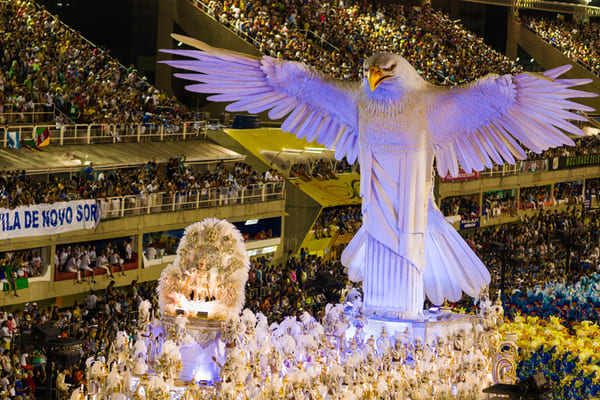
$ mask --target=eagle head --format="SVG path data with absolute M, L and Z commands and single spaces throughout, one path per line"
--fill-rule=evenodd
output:
M 407 89 L 422 86 L 425 82 L 414 68 L 404 58 L 399 55 L 390 53 L 378 53 L 368 58 L 364 63 L 365 89 L 368 95 L 375 95 L 379 94 L 389 98 L 393 94 L 403 93 Z M 380 97 L 378 96 L 369 96 L 372 97 Z

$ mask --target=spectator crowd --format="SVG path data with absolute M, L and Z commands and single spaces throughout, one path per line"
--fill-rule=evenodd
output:
M 343 163 L 343 160 L 339 169 L 335 163 L 321 159 L 311 164 L 305 163 L 295 163 L 290 167 L 289 178 L 298 177 L 305 181 L 309 181 L 313 178 L 319 180 L 337 179 L 336 173 L 344 173 L 346 170 L 347 162 Z
M 477 196 L 470 196 L 466 197 L 460 196 L 444 197 L 440 203 L 440 211 L 446 216 L 460 215 L 462 221 L 479 217 L 480 213 Z
M 269 257 L 264 256 L 256 258 L 252 262 L 247 285 L 246 306 L 255 312 L 261 312 L 271 321 L 280 321 L 286 316 L 295 315 L 299 316 L 306 310 L 319 320 L 324 314 L 326 304 L 338 302 L 343 289 L 346 287 L 347 279 L 344 268 L 338 260 L 326 261 L 319 257 L 309 254 L 302 248 L 298 256 L 289 255 L 286 264 L 273 264 Z
M 569 57 L 597 75 L 600 75 L 600 26 L 597 22 L 579 23 L 572 21 L 567 21 L 564 17 L 560 18 L 551 19 L 527 16 L 520 16 L 521 25 L 535 33 Z
M 507 191 L 484 192 L 483 196 L 483 209 L 482 213 L 488 218 L 496 217 L 503 214 L 513 216 L 517 216 L 518 204 L 512 190 Z
M 100 199 L 130 195 L 145 197 L 153 193 L 165 192 L 173 196 L 178 192 L 197 191 L 206 196 L 210 189 L 219 188 L 228 189 L 237 193 L 244 187 L 267 182 L 280 182 L 283 178 L 274 170 L 259 173 L 246 163 L 236 163 L 232 166 L 223 162 L 214 163 L 212 170 L 201 170 L 196 167 L 185 164 L 185 155 L 180 158 L 172 159 L 167 163 L 160 163 L 154 158 L 144 165 L 117 169 L 112 172 L 101 170 L 94 170 L 94 166 L 91 162 L 83 172 L 71 179 L 50 174 L 46 179 L 29 175 L 24 171 L 0 171 L 0 207 L 9 208 L 44 203 L 82 199 Z
M 386 0 L 373 1 L 353 0 L 345 2 L 289 0 L 282 2 L 213 0 L 195 3 L 204 7 L 214 18 L 243 36 L 267 55 L 301 61 L 337 78 L 355 80 L 360 78 L 364 58 L 376 53 L 384 51 L 402 54 L 428 81 L 448 85 L 459 84 L 476 79 L 490 72 L 503 74 L 520 71 L 518 67 L 504 56 L 485 45 L 481 39 L 468 32 L 458 21 L 454 21 L 441 12 L 433 10 L 427 5 L 420 8 L 405 3 Z
M 329 237 L 331 237 L 334 229 L 341 235 L 348 233 L 353 233 L 357 231 L 362 224 L 362 213 L 360 205 L 354 205 L 352 206 L 341 206 L 324 208 L 315 222 L 314 227 L 315 238 L 318 239 Z
M 4 291 L 8 293 L 12 290 L 15 297 L 19 297 L 17 290 L 17 280 L 43 275 L 46 271 L 46 265 L 45 261 L 41 256 L 41 248 L 7 252 L 0 253 L 0 283 L 2 283 Z
M 553 282 L 574 282 L 583 276 L 600 270 L 600 212 L 596 210 L 587 212 L 575 206 L 563 211 L 539 209 L 532 217 L 524 216 L 522 221 L 518 223 L 482 228 L 466 235 L 466 240 L 476 251 L 492 274 L 491 288 L 495 291 L 501 286 L 501 267 L 504 262 L 506 270 L 504 286 L 511 291 L 519 289 L 524 291 Z
M 66 122 L 104 124 L 119 124 L 125 126 L 136 123 L 173 123 L 178 121 L 195 119 L 196 114 L 190 112 L 173 97 L 169 97 L 148 83 L 144 77 L 140 77 L 134 66 L 125 67 L 112 57 L 109 50 L 92 44 L 37 3 L 10 0 L 0 3 L 0 23 L 3 33 L 0 39 L 0 113 L 4 111 L 3 106 L 8 103 L 12 109 L 24 114 L 32 110 L 35 104 L 42 104 L 46 112 L 54 112 L 54 106 L 60 112 L 57 117 L 61 124 Z
M 576 144 L 575 146 L 564 146 L 548 149 L 539 154 L 527 151 L 527 160 L 548 159 L 552 159 L 556 157 L 573 157 L 589 155 L 595 155 L 600 154 L 600 137 L 597 135 L 588 135 L 588 136 L 573 138 Z
M 518 189 L 498 191 L 483 192 L 482 210 L 479 209 L 478 196 L 474 195 L 458 196 L 443 197 L 440 202 L 440 209 L 445 216 L 460 216 L 461 220 L 466 220 L 484 216 L 489 219 L 503 215 L 514 217 L 518 215 L 518 211 L 524 209 L 542 209 L 559 205 L 583 205 L 586 199 L 600 201 L 600 178 L 592 178 L 585 181 L 585 191 L 582 181 L 558 182 L 554 184 L 552 190 L 550 185 L 520 188 L 518 199 L 516 195 Z
M 101 250 L 93 243 L 80 244 L 71 246 L 70 245 L 57 247 L 55 254 L 55 268 L 57 272 L 67 272 L 76 273 L 76 282 L 81 283 L 86 280 L 86 274 L 91 274 L 90 279 L 92 283 L 96 283 L 94 276 L 101 269 L 105 271 L 110 279 L 114 279 L 113 269 L 116 268 L 125 276 L 123 265 L 132 261 L 133 257 L 133 248 L 131 239 L 125 239 L 116 244 L 110 242 L 106 243 Z

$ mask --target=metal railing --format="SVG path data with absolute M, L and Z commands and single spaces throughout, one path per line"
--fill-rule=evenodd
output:
M 183 121 L 182 122 L 166 123 L 97 124 L 73 124 L 59 126 L 55 124 L 51 125 L 40 124 L 32 125 L 11 125 L 4 127 L 0 127 L 0 134 L 3 139 L 2 147 L 8 147 L 7 132 L 18 132 L 21 139 L 27 139 L 32 138 L 32 131 L 39 128 L 48 128 L 51 144 L 55 145 L 94 144 L 124 142 L 163 141 L 168 140 L 205 139 L 207 134 L 207 121 Z
M 32 123 L 38 121 L 53 122 L 55 117 L 55 108 L 54 104 L 47 105 L 39 103 L 35 103 L 31 106 L 26 104 L 22 105 L 19 105 L 11 103 L 2 104 L 2 109 L 0 113 L 0 123 L 5 124 L 13 124 L 17 123 L 22 124 Z
M 270 182 L 262 184 L 256 184 L 238 188 L 231 186 L 214 188 L 172 192 L 153 193 L 145 197 L 134 195 L 114 197 L 99 200 L 102 213 L 102 219 L 118 218 L 136 215 L 145 215 L 153 213 L 170 212 L 233 205 L 239 205 L 284 199 L 284 182 Z
M 495 163 L 492 169 L 486 169 L 481 172 L 481 177 L 493 177 L 504 176 L 515 175 L 519 173 L 519 164 L 518 162 L 513 165 L 506 163 L 502 165 L 496 165 Z

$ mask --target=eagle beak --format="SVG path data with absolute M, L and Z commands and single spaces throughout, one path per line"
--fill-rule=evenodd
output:
M 367 78 L 371 91 L 373 92 L 383 80 L 384 80 L 392 75 L 387 75 L 382 71 L 380 67 L 374 65 L 370 67 Z

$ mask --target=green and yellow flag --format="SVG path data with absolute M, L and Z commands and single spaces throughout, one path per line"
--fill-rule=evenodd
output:
M 36 141 L 33 139 L 28 139 L 26 140 L 21 140 L 21 143 L 22 147 L 26 148 L 33 151 L 39 152 L 43 152 L 43 150 L 39 148 L 36 144 Z
M 34 131 L 35 143 L 37 147 L 43 147 L 49 145 L 50 141 L 50 137 L 48 128 L 46 127 L 41 127 L 39 128 L 34 128 Z

